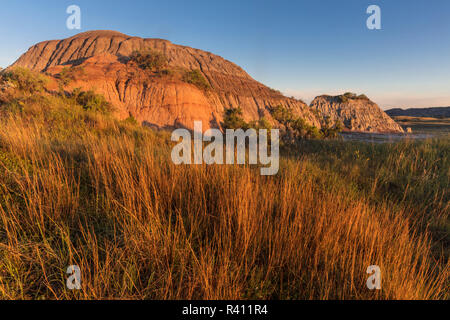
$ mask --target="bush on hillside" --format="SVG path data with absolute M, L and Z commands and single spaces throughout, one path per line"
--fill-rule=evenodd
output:
M 353 99 L 358 97 L 357 96 L 355 93 L 350 92 L 346 92 L 345 94 L 344 92 L 344 96 L 349 99 Z
M 342 103 L 348 102 L 350 100 L 369 100 L 369 98 L 364 94 L 358 95 L 354 93 L 348 92 L 344 94 L 337 97 Z
M 338 137 L 340 132 L 342 132 L 343 128 L 343 126 L 342 122 L 337 120 L 333 123 L 329 117 L 325 117 L 321 130 L 323 137 L 326 138 L 334 139 Z
M 281 137 L 285 143 L 291 143 L 298 139 L 318 139 L 322 138 L 320 130 L 316 127 L 308 124 L 306 120 L 294 115 L 292 111 L 281 105 L 279 105 L 271 109 L 271 114 L 274 119 L 280 123 L 283 127 L 283 133 Z
M 78 66 L 74 67 L 64 67 L 61 71 L 61 72 L 54 77 L 59 80 L 60 80 L 61 84 L 65 86 L 69 84 L 76 79 L 76 76 L 80 74 L 84 74 L 84 68 L 81 66 Z
M 14 87 L 23 92 L 30 93 L 30 94 L 34 93 L 43 92 L 47 83 L 48 83 L 48 78 L 41 74 L 22 67 L 16 67 L 3 73 L 1 77 L 3 81 L 11 83 Z
M 369 98 L 364 94 L 359 95 L 357 98 L 363 100 L 369 100 Z
M 76 103 L 82 106 L 84 110 L 98 112 L 106 114 L 112 113 L 113 109 L 112 105 L 106 100 L 104 96 L 100 94 L 96 94 L 93 90 L 86 91 L 82 91 L 78 88 L 73 91 L 72 96 Z
M 231 108 L 225 110 L 225 114 L 223 124 L 224 129 L 243 129 L 245 130 L 249 128 L 249 124 L 245 122 L 243 118 L 243 113 L 241 108 Z
M 342 131 L 341 125 L 337 122 L 333 124 L 328 120 L 326 120 L 322 129 L 320 129 L 313 125 L 311 125 L 304 119 L 296 116 L 288 109 L 280 105 L 271 109 L 271 116 L 282 125 L 281 140 L 288 145 L 300 139 L 332 139 L 338 137 L 338 133 Z M 229 108 L 225 112 L 223 125 L 224 129 L 241 129 L 245 130 L 252 128 L 257 130 L 262 129 L 271 129 L 272 126 L 268 120 L 264 118 L 248 123 L 244 121 L 243 116 L 242 108 Z
M 294 137 L 298 139 L 319 139 L 323 138 L 322 132 L 316 127 L 307 123 L 305 119 L 301 118 L 297 118 L 290 123 L 289 129 L 293 129 L 294 133 Z
M 224 121 L 222 125 L 224 129 L 235 129 L 233 130 L 241 129 L 245 130 L 249 129 L 262 130 L 268 130 L 272 129 L 271 123 L 264 117 L 258 120 L 255 120 L 248 123 L 243 119 L 243 113 L 241 108 L 230 108 L 225 111 Z
M 342 131 L 342 126 L 337 122 L 332 125 L 329 120 L 325 120 L 324 126 L 320 129 L 315 126 L 310 124 L 304 119 L 294 115 L 292 111 L 281 105 L 271 108 L 271 116 L 284 127 L 283 129 L 282 140 L 288 144 L 294 142 L 299 139 L 330 139 L 338 137 L 338 133 Z
M 281 105 L 279 105 L 271 109 L 271 114 L 274 119 L 284 125 L 285 125 L 294 120 L 294 116 L 291 111 Z
M 130 55 L 130 60 L 137 64 L 141 69 L 147 70 L 155 72 L 159 72 L 163 71 L 163 69 L 167 67 L 168 63 L 168 59 L 163 53 L 150 49 L 142 49 L 144 50 L 135 51 Z
M 203 75 L 200 70 L 196 69 L 191 71 L 186 71 L 183 76 L 182 80 L 186 82 L 194 85 L 201 89 L 205 90 L 210 88 L 210 86 L 208 82 Z
M 249 127 L 254 129 L 259 130 L 263 129 L 268 130 L 272 129 L 272 126 L 270 122 L 264 117 L 258 120 L 252 121 L 249 123 Z

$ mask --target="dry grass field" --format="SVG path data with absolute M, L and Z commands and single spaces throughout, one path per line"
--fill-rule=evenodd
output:
M 303 141 L 294 146 L 284 146 L 278 176 L 262 177 L 257 167 L 219 165 L 175 166 L 170 159 L 171 143 L 168 134 L 140 127 L 132 121 L 119 121 L 98 110 L 87 110 L 76 101 L 63 95 L 41 95 L 36 91 L 4 97 L 1 103 L 0 150 L 0 299 L 449 299 L 449 214 L 450 139 L 388 144 L 349 143 L 341 141 Z M 79 265 L 82 276 L 82 289 L 72 291 L 66 288 L 66 268 L 71 265 Z M 379 265 L 382 272 L 382 290 L 369 291 L 366 286 L 368 265 Z

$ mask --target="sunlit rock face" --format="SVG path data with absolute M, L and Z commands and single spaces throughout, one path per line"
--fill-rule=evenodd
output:
M 403 129 L 393 120 L 376 104 L 363 95 L 359 96 L 352 94 L 345 94 L 347 95 L 333 96 L 324 95 L 316 97 L 311 104 L 311 108 L 318 111 L 322 116 L 327 117 L 332 121 L 341 121 L 347 131 L 390 133 L 403 133 Z

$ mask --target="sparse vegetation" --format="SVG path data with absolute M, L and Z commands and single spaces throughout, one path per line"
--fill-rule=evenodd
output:
M 189 71 L 185 71 L 182 80 L 186 82 L 194 85 L 201 89 L 206 90 L 210 88 L 210 86 L 208 82 L 200 71 L 200 70 L 197 69 Z
M 134 63 L 142 69 L 150 71 L 155 73 L 159 76 L 164 76 L 180 80 L 194 85 L 202 90 L 206 90 L 210 88 L 210 85 L 203 75 L 200 70 L 196 69 L 192 70 L 188 70 L 184 68 L 176 67 L 169 67 L 168 63 L 168 59 L 163 53 L 150 49 L 146 49 L 133 52 L 130 57 L 130 61 Z
M 283 126 L 283 131 L 282 138 L 285 143 L 290 144 L 294 143 L 300 139 L 335 139 L 342 130 L 342 125 L 338 122 L 331 124 L 331 120 L 327 119 L 325 120 L 320 130 L 316 126 L 308 124 L 306 120 L 296 116 L 288 109 L 280 105 L 273 108 L 271 111 L 272 117 Z
M 98 94 L 91 90 L 87 91 L 83 91 L 79 88 L 74 89 L 70 94 L 63 91 L 55 92 L 47 92 L 45 86 L 48 81 L 48 78 L 40 74 L 32 72 L 26 69 L 11 71 L 12 76 L 8 74 L 6 79 L 2 80 L 8 82 L 13 81 L 12 85 L 5 94 L 0 96 L 0 117 L 5 118 L 13 117 L 14 118 L 39 119 L 47 125 L 54 126 L 50 124 L 58 121 L 62 118 L 76 122 L 89 117 L 96 117 L 96 114 L 109 115 L 114 111 L 114 107 L 105 99 L 103 95 Z M 69 121 L 66 125 L 70 125 Z
M 75 100 L 77 104 L 81 105 L 86 111 L 92 111 L 107 114 L 112 113 L 113 109 L 112 105 L 107 101 L 103 95 L 97 94 L 93 90 L 86 91 L 82 91 L 80 88 L 73 90 L 71 97 Z
M 230 108 L 225 111 L 224 120 L 221 126 L 225 129 L 241 129 L 246 130 L 251 128 L 257 130 L 264 129 L 268 130 L 272 129 L 272 126 L 268 120 L 264 117 L 258 120 L 252 121 L 248 123 L 243 119 L 243 113 L 241 108 Z
M 224 120 L 222 125 L 224 129 L 241 129 L 246 130 L 249 128 L 249 124 L 243 120 L 243 113 L 241 108 L 230 108 L 225 110 Z
M 76 67 L 71 66 L 73 67 L 64 67 L 59 74 L 58 74 L 54 77 L 60 81 L 61 88 L 68 85 L 73 81 L 75 80 L 77 75 L 83 75 L 84 71 L 83 67 L 79 66 L 74 66 Z
M 264 129 L 268 130 L 272 129 L 272 126 L 270 122 L 264 117 L 258 120 L 252 121 L 247 125 L 251 128 L 253 128 L 257 130 Z
M 154 72 L 162 72 L 168 65 L 168 60 L 166 56 L 162 53 L 152 49 L 147 48 L 142 50 L 134 51 L 130 57 L 130 61 L 134 62 L 142 69 Z
M 8 82 L 16 88 L 25 94 L 30 94 L 44 92 L 45 86 L 48 82 L 48 78 L 43 75 L 29 70 L 25 68 L 19 67 L 15 67 L 14 69 L 6 71 L 1 74 L 2 81 Z
M 350 100 L 369 100 L 369 98 L 364 94 L 358 95 L 354 93 L 348 92 L 342 95 L 338 96 L 338 99 L 343 103 L 347 102 Z
M 325 117 L 323 122 L 322 125 L 321 131 L 322 135 L 325 139 L 334 139 L 338 138 L 339 134 L 343 129 L 344 127 L 341 121 L 334 121 L 334 124 L 332 121 L 329 117 Z
M 321 129 L 307 123 L 307 121 L 299 117 L 297 117 L 289 110 L 283 106 L 280 105 L 275 107 L 271 110 L 271 115 L 281 126 L 281 139 L 284 144 L 292 144 L 301 139 L 334 139 L 338 138 L 338 134 L 342 131 L 342 125 L 336 121 L 333 125 L 329 119 L 326 118 Z M 273 127 L 268 120 L 264 118 L 257 121 L 252 121 L 248 124 L 243 118 L 243 113 L 241 108 L 230 108 L 225 111 L 224 120 L 222 126 L 226 129 L 241 129 L 245 130 L 250 128 L 259 129 L 270 129 Z
M 357 99 L 365 100 L 369 100 L 369 98 L 364 94 L 362 94 L 358 96 Z

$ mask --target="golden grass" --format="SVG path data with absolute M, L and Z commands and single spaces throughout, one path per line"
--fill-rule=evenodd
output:
M 409 214 L 400 207 L 393 208 L 389 202 L 379 201 L 376 205 L 363 196 L 355 197 L 345 186 L 328 184 L 326 189 L 319 181 L 328 174 L 306 158 L 282 158 L 279 175 L 271 177 L 262 177 L 256 168 L 237 166 L 174 166 L 170 160 L 170 144 L 162 137 L 143 129 L 127 129 L 113 121 L 97 119 L 96 126 L 105 131 L 83 130 L 67 139 L 54 138 L 51 129 L 33 122 L 9 119 L 0 129 L 0 151 L 14 159 L 14 164 L 0 161 L 0 298 L 9 299 L 321 299 L 448 299 L 449 262 L 443 258 L 438 262 L 430 250 L 432 245 L 427 232 L 418 232 Z M 72 292 L 66 288 L 66 270 L 69 265 L 79 265 L 82 273 L 82 290 Z M 366 286 L 368 265 L 380 265 L 382 272 L 382 290 L 370 291 Z

